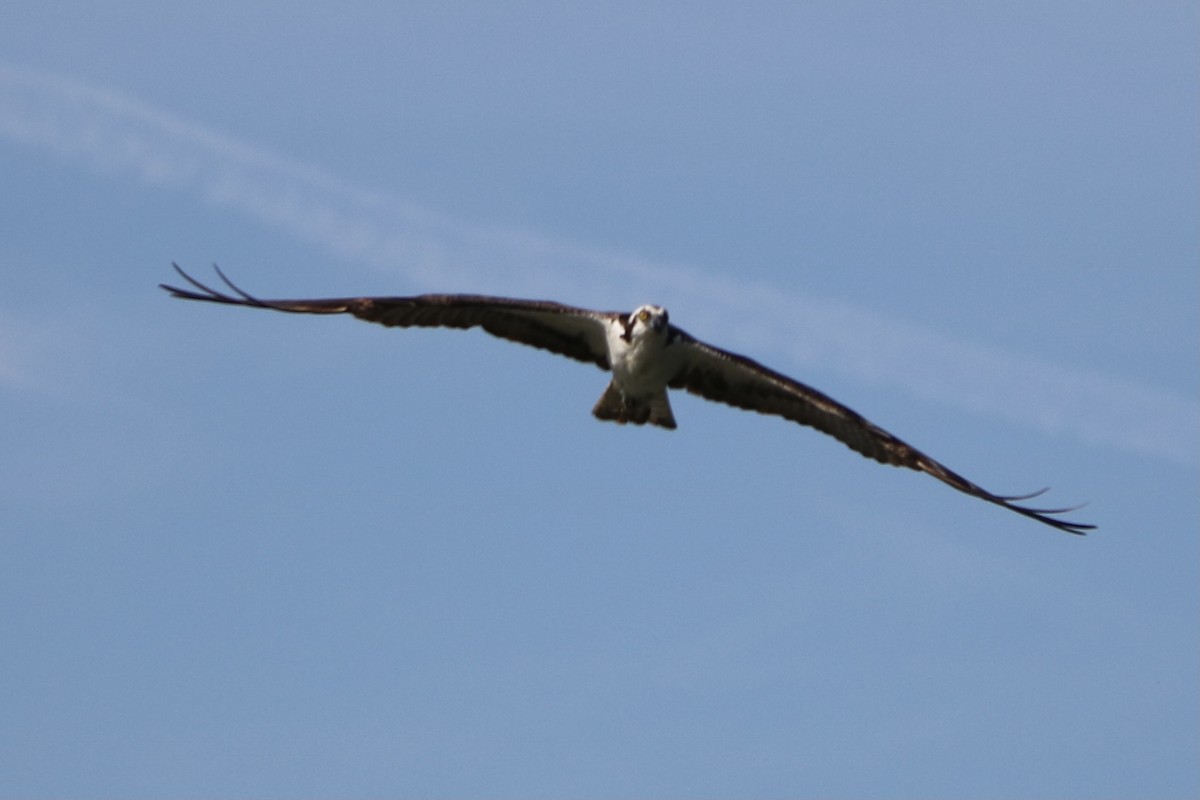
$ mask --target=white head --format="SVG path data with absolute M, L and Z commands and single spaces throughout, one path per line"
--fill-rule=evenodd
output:
M 665 335 L 669 322 L 669 317 L 666 309 L 656 305 L 642 305 L 633 311 L 629 316 L 625 326 L 624 338 L 628 341 L 642 338 L 650 334 L 658 336 Z

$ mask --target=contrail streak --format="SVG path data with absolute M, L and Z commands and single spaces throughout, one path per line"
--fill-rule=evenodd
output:
M 950 339 L 942 333 L 832 299 L 810 296 L 609 251 L 590 249 L 535 233 L 473 224 L 435 214 L 397 197 L 356 187 L 328 172 L 246 144 L 119 93 L 38 72 L 0 65 L 0 135 L 19 146 L 49 151 L 60 158 L 112 176 L 193 194 L 212 204 L 232 209 L 342 258 L 401 275 L 418 290 L 468 290 L 501 294 L 551 296 L 578 302 L 602 297 L 626 307 L 652 296 L 687 306 L 695 327 L 730 331 L 721 340 L 736 348 L 779 357 L 797 367 L 830 369 L 862 382 L 892 387 L 917 397 L 1094 444 L 1189 464 L 1200 461 L 1200 404 L 1193 398 L 1135 381 L 1056 364 L 996 348 Z

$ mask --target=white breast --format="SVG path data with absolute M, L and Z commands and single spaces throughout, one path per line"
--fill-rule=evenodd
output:
M 648 331 L 642 336 L 635 336 L 629 341 L 623 338 L 624 327 L 615 320 L 608 328 L 607 339 L 614 384 L 626 395 L 638 397 L 656 394 L 664 389 L 673 371 L 672 359 L 665 350 L 665 337 Z

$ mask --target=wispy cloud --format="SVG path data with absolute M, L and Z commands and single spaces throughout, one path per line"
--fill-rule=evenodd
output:
M 321 169 L 249 145 L 116 92 L 42 73 L 0 65 L 0 135 L 19 145 L 49 151 L 66 160 L 152 187 L 174 188 L 237 211 L 345 259 L 404 276 L 412 288 L 550 295 L 577 302 L 636 303 L 649 296 L 688 306 L 692 327 L 732 331 L 722 342 L 797 368 L 822 367 L 871 384 L 888 386 L 914 396 L 1090 443 L 1185 463 L 1196 463 L 1200 428 L 1200 404 L 1194 398 L 1119 377 L 1066 367 L 1020 354 L 957 340 L 907 321 L 886 317 L 847 303 L 705 273 L 687 265 L 656 263 L 633 255 L 588 248 L 527 231 L 477 225 L 435 214 L 390 194 L 365 190 Z

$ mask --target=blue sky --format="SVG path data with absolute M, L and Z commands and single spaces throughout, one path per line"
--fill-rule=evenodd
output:
M 111 3 L 7 4 L 0 24 L 0 454 L 0 797 L 525 797 L 1184 798 L 1200 794 L 1200 361 L 1200 87 L 1192 3 L 820 4 L 255 4 Z M 876 466 L 815 432 L 681 396 L 675 433 L 598 424 L 588 413 L 606 380 L 597 370 L 473 334 L 386 330 L 343 319 L 300 318 L 172 302 L 157 288 L 175 260 L 202 276 L 213 262 L 263 297 L 487 291 L 617 309 L 656 301 L 689 333 L 751 355 L 820 388 L 990 489 L 1011 493 L 1052 485 L 1051 503 L 1090 502 L 1078 515 L 1101 529 L 1075 538 L 963 496 L 926 477 Z

